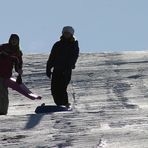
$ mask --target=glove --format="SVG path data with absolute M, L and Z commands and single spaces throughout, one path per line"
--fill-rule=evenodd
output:
M 46 74 L 48 78 L 51 78 L 51 73 L 52 75 L 51 70 L 46 70 Z
M 21 75 L 18 75 L 16 81 L 18 84 L 22 84 L 22 79 Z

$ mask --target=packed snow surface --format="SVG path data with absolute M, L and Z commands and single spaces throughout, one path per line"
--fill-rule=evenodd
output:
M 127 52 L 123 53 L 113 53 L 91 54 L 81 54 L 77 63 L 77 67 L 73 72 L 72 80 L 68 88 L 70 102 L 72 103 L 73 111 L 47 114 L 35 114 L 35 108 L 45 102 L 48 105 L 54 105 L 50 90 L 50 81 L 45 74 L 45 68 L 48 55 L 28 55 L 24 56 L 24 70 L 23 81 L 32 91 L 42 96 L 42 100 L 37 100 L 33 101 L 26 98 L 14 91 L 10 89 L 9 92 L 10 103 L 9 108 L 9 112 L 7 116 L 0 116 L 0 148 L 70 148 L 144 148 L 148 148 L 148 52 Z

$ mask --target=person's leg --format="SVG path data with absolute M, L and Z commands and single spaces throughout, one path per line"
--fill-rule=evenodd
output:
M 68 94 L 66 90 L 67 90 L 67 87 L 65 85 L 65 76 L 63 76 L 61 83 L 60 89 L 61 87 L 60 91 L 62 92 L 60 92 L 62 105 L 67 105 L 68 103 Z
M 68 105 L 69 104 L 68 97 L 67 88 L 69 83 L 71 79 L 71 75 L 72 71 L 70 70 L 66 71 L 66 72 L 63 76 L 61 86 L 62 84 L 61 88 L 61 92 L 62 98 L 61 96 L 62 100 L 63 105 Z
M 6 115 L 8 111 L 9 102 L 8 97 L 8 89 L 5 84 L 5 80 L 1 78 L 0 79 L 0 115 Z
M 60 89 L 61 81 L 61 75 L 62 75 L 60 71 L 56 72 L 55 70 L 52 75 L 51 88 L 52 95 L 54 100 L 55 104 L 59 106 L 62 105 L 61 97 L 60 93 L 61 95 L 61 89 L 60 91 L 61 87 Z

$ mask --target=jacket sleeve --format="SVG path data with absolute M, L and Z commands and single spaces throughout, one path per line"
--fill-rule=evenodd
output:
M 15 70 L 17 73 L 19 69 L 22 69 L 23 65 L 22 55 L 23 57 L 22 51 L 19 51 L 18 55 L 14 62 L 15 64 Z
M 18 60 L 19 58 L 19 65 L 18 63 L 19 69 L 22 69 L 23 65 L 23 59 L 22 58 L 23 54 L 21 50 L 20 52 Z
M 0 53 L 2 50 L 2 45 L 0 45 Z
M 0 46 L 0 54 L 3 54 L 4 53 L 3 49 L 4 50 L 3 44 L 1 45 Z
M 78 41 L 75 41 L 74 45 L 74 49 L 72 54 L 72 58 L 71 65 L 74 70 L 75 66 L 75 65 L 79 56 L 79 48 Z
M 57 42 L 56 44 L 53 45 L 55 46 L 53 46 L 50 54 L 47 62 L 46 71 L 50 70 L 52 70 L 50 69 L 54 67 L 54 63 L 56 55 L 57 46 Z

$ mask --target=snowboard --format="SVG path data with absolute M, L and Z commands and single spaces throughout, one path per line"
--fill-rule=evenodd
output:
M 32 100 L 39 99 L 39 101 L 42 97 L 35 94 L 26 87 L 24 83 L 19 84 L 15 81 L 17 80 L 13 78 L 9 78 L 11 79 L 6 80 L 6 86 L 13 89 L 14 90 L 18 92 L 28 98 Z
M 35 113 L 38 114 L 46 114 L 50 113 L 59 112 L 72 111 L 72 107 L 71 106 L 68 108 L 64 106 L 49 105 L 45 105 L 44 103 L 40 106 L 39 106 L 35 109 Z

